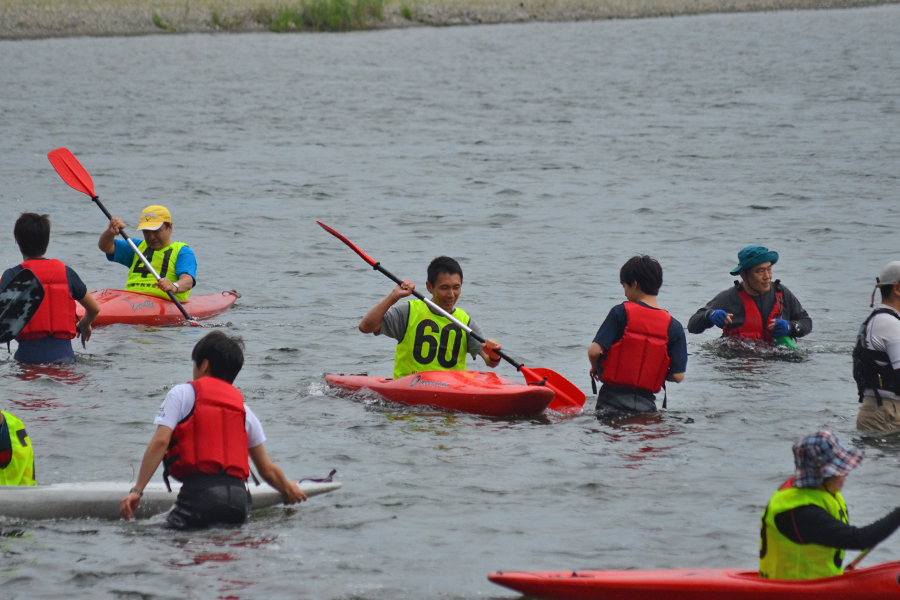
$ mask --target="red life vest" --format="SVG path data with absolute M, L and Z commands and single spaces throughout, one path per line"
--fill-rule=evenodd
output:
M 627 319 L 625 328 L 622 338 L 612 345 L 603 364 L 601 382 L 612 385 L 642 389 L 655 394 L 661 389 L 671 361 L 666 348 L 669 340 L 668 330 L 672 317 L 667 311 L 648 307 L 636 302 L 626 301 L 623 305 L 626 311 Z
M 191 383 L 196 395 L 193 411 L 175 427 L 164 461 L 164 479 L 169 475 L 181 481 L 187 476 L 195 474 L 226 474 L 246 481 L 249 476 L 248 436 L 245 427 L 246 413 L 242 394 L 231 384 L 213 377 L 204 377 Z
M 23 262 L 21 266 L 32 271 L 43 286 L 45 294 L 40 306 L 35 314 L 15 340 L 20 341 L 50 337 L 62 339 L 73 339 L 77 334 L 76 327 L 77 319 L 75 309 L 75 302 L 70 293 L 65 264 L 55 259 L 37 259 Z
M 723 335 L 728 336 L 752 339 L 760 339 L 771 343 L 772 339 L 768 324 L 773 319 L 780 318 L 783 305 L 783 292 L 779 291 L 780 287 L 777 280 L 773 285 L 775 286 L 775 295 L 776 299 L 771 312 L 765 322 L 762 320 L 760 312 L 752 298 L 742 287 L 738 293 L 743 305 L 745 316 L 744 321 L 740 327 L 726 326 L 723 330 Z

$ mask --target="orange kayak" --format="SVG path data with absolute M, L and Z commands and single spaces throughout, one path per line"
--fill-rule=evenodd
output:
M 542 413 L 554 398 L 554 390 L 538 385 L 528 385 L 489 372 L 469 371 L 428 371 L 394 379 L 356 375 L 326 374 L 326 381 L 332 387 L 350 391 L 366 389 L 376 392 L 387 400 L 410 405 L 426 405 L 454 411 L 486 416 L 508 417 L 513 416 L 530 416 Z
M 636 571 L 497 572 L 487 576 L 490 581 L 529 596 L 547 600 L 827 600 L 882 600 L 900 598 L 900 562 L 891 562 L 876 566 L 846 571 L 843 575 L 821 579 L 794 581 L 760 579 L 757 572 L 723 569 L 703 569 Z
M 184 322 L 184 317 L 173 302 L 151 295 L 115 289 L 105 289 L 91 292 L 101 306 L 101 313 L 93 323 L 93 327 L 115 324 L 146 325 L 174 325 Z M 196 319 L 209 318 L 230 308 L 240 295 L 233 291 L 212 294 L 192 295 L 182 304 L 188 313 Z M 76 312 L 79 319 L 84 313 L 84 308 L 76 302 Z

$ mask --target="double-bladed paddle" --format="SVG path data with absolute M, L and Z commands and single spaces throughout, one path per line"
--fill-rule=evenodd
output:
M 104 213 L 108 219 L 112 220 L 112 216 L 100 201 L 98 196 L 94 192 L 94 186 L 91 177 L 69 150 L 65 148 L 59 148 L 48 153 L 48 158 L 56 171 L 67 184 L 76 190 L 88 195 Z M 124 229 L 120 229 L 119 233 L 137 255 L 141 257 L 143 262 L 158 282 L 162 278 L 126 233 Z M 172 292 L 168 291 L 168 296 L 189 323 L 193 326 L 200 326 L 189 314 Z
M 544 385 L 554 391 L 555 395 L 549 406 L 550 410 L 566 413 L 575 413 L 581 410 L 586 400 L 585 394 L 573 384 L 559 374 L 549 369 L 543 368 L 529 368 L 515 361 L 501 350 L 494 350 L 498 355 L 517 369 L 529 384 Z M 318 220 L 317 222 L 322 228 L 340 240 L 349 247 L 375 270 L 380 272 L 399 285 L 402 281 L 391 273 L 338 232 Z M 413 289 L 412 295 L 426 303 L 432 311 L 445 317 L 461 328 L 479 342 L 484 343 L 484 339 L 428 298 Z

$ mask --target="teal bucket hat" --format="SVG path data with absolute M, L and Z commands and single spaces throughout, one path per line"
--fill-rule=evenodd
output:
M 769 262 L 773 264 L 777 263 L 779 257 L 777 252 L 771 251 L 765 247 L 757 245 L 749 245 L 741 250 L 738 254 L 739 265 L 729 273 L 733 276 L 737 275 L 742 271 L 759 264 Z

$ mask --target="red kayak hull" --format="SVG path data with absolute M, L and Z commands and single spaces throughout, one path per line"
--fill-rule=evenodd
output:
M 101 313 L 91 326 L 95 327 L 116 324 L 145 325 L 174 325 L 184 322 L 184 317 L 173 302 L 152 295 L 113 289 L 105 289 L 91 292 L 101 306 Z M 228 291 L 214 294 L 198 295 L 191 295 L 188 300 L 182 303 L 186 311 L 196 319 L 209 318 L 230 308 L 239 296 L 236 292 Z M 83 307 L 76 303 L 76 312 L 79 319 L 84 313 Z
M 508 417 L 515 416 L 532 416 L 542 413 L 554 398 L 554 391 L 543 386 L 527 385 L 492 373 L 473 371 L 430 371 L 406 376 L 396 380 L 385 378 L 356 375 L 326 374 L 326 381 L 332 387 L 350 391 L 365 389 L 372 390 L 390 401 L 411 405 L 431 406 L 454 411 L 486 416 Z
M 798 581 L 770 580 L 760 579 L 757 572 L 722 569 L 639 571 L 498 572 L 487 576 L 490 581 L 532 597 L 548 600 L 799 600 L 882 600 L 900 598 L 900 562 L 891 562 L 876 566 L 848 571 L 844 575 L 822 579 Z

